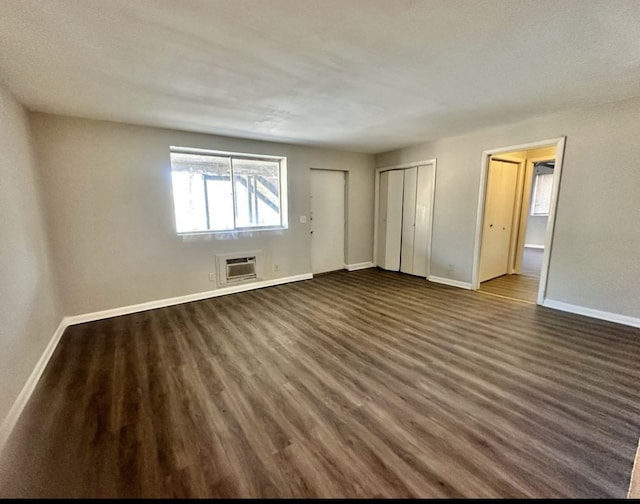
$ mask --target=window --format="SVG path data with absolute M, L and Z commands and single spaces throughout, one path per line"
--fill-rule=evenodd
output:
M 536 175 L 533 195 L 532 199 L 531 214 L 533 216 L 548 216 L 550 208 L 553 179 L 553 173 L 549 173 L 547 174 L 540 174 Z
M 286 188 L 286 158 L 266 156 L 239 155 L 219 152 L 195 151 L 171 148 L 171 159 L 172 181 L 177 233 L 213 232 L 287 227 L 284 188 Z

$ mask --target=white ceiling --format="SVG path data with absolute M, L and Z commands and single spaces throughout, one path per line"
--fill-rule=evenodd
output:
M 73 0 L 0 0 L 0 77 L 28 109 L 47 112 L 243 137 L 316 145 L 367 152 L 379 152 L 406 145 L 569 108 L 640 96 L 640 0 Z

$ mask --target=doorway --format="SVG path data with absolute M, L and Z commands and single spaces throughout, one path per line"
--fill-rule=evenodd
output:
M 545 296 L 555 217 L 565 139 L 564 138 L 484 152 L 482 168 L 472 286 L 483 293 L 542 305 Z
M 311 199 L 310 203 L 311 243 L 311 253 L 312 273 L 316 274 L 343 269 L 345 261 L 345 171 L 311 169 Z

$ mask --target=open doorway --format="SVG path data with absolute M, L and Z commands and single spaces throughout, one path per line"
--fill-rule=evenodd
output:
M 487 294 L 534 303 L 542 304 L 545 296 L 549 261 L 550 257 L 564 143 L 564 138 L 555 140 L 483 152 L 482 179 L 479 202 L 473 277 L 473 288 Z

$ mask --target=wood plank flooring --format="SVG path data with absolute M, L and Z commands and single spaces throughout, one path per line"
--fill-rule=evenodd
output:
M 522 265 L 522 274 L 506 275 L 481 283 L 480 288 L 481 293 L 514 299 L 536 304 L 539 285 L 543 251 L 542 249 L 525 248 L 524 251 Z
M 628 494 L 628 498 L 633 499 L 640 499 L 640 444 L 636 453 L 633 469 L 631 475 Z
M 513 274 L 514 275 L 505 275 L 482 283 L 479 292 L 485 294 L 503 297 L 535 304 L 537 300 L 538 289 L 539 285 L 539 278 L 530 276 Z
M 323 275 L 315 279 L 68 327 L 21 419 L 0 458 L 0 497 L 625 497 L 640 429 L 640 330 L 435 284 L 401 274 L 372 269 Z

